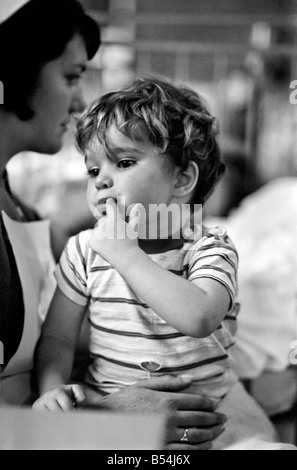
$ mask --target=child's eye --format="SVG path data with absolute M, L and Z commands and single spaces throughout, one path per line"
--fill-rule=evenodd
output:
M 125 169 L 130 167 L 134 165 L 135 164 L 137 163 L 133 160 L 124 159 L 126 160 L 122 160 L 118 163 L 118 167 L 121 168 Z
M 91 178 L 95 178 L 99 176 L 100 170 L 97 168 L 92 168 L 87 170 L 87 175 L 91 177 Z

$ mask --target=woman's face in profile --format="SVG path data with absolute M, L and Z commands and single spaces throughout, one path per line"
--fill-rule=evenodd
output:
M 29 104 L 34 113 L 34 117 L 28 122 L 30 138 L 30 149 L 40 153 L 53 154 L 57 152 L 61 149 L 63 141 L 63 137 L 67 130 L 71 114 L 77 110 L 81 105 L 80 91 L 81 80 L 86 67 L 88 57 L 85 43 L 83 38 L 77 34 L 68 44 L 65 49 L 63 54 L 58 58 L 45 64 L 41 70 L 35 93 L 32 97 Z

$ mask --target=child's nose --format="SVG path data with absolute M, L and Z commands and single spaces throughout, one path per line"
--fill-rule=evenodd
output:
M 96 188 L 99 190 L 111 188 L 113 185 L 113 181 L 111 176 L 105 172 L 100 171 L 100 172 L 97 178 L 96 179 Z

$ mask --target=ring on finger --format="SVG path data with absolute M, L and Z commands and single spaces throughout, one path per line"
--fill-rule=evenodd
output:
M 185 442 L 189 443 L 190 441 L 189 436 L 189 432 L 188 428 L 185 428 L 184 431 L 183 435 L 180 441 L 181 442 Z

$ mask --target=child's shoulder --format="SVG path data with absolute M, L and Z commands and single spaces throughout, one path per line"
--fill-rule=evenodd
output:
M 233 244 L 228 234 L 227 229 L 222 226 L 203 226 L 202 228 L 202 232 L 201 239 L 202 243 L 207 243 L 207 241 L 211 241 L 212 243 L 217 242 L 219 242 L 229 244 Z
M 68 255 L 73 255 L 76 253 L 81 256 L 85 258 L 89 257 L 89 250 L 90 252 L 89 243 L 93 231 L 92 229 L 88 229 L 80 232 L 77 234 L 70 237 L 66 246 L 65 250 Z
M 73 260 L 77 259 L 85 265 L 89 267 L 92 267 L 94 263 L 99 263 L 105 266 L 106 265 L 110 265 L 106 262 L 96 253 L 89 247 L 89 242 L 91 237 L 93 233 L 93 229 L 89 229 L 82 231 L 73 236 L 69 239 L 68 244 L 66 248 L 66 256 L 70 257 Z
M 237 251 L 235 246 L 228 234 L 227 229 L 221 226 L 217 226 L 211 227 L 207 226 L 203 226 L 198 228 L 193 240 L 188 244 L 187 249 L 190 254 L 194 254 L 198 252 L 204 252 L 208 250 L 217 250 L 215 249 L 231 251 L 237 256 Z
M 88 246 L 89 241 L 93 232 L 93 230 L 92 229 L 88 229 L 83 231 L 82 231 L 75 235 L 70 238 L 68 244 L 73 245 L 77 245 L 78 243 L 81 247 L 85 246 Z

